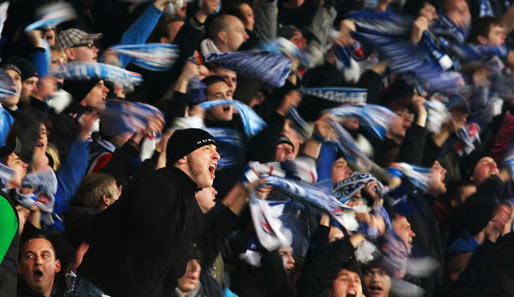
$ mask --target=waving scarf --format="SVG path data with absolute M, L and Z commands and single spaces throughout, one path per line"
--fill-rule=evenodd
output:
M 179 50 L 177 45 L 158 43 L 148 43 L 150 44 L 128 45 L 115 45 L 109 49 L 119 54 L 131 57 L 131 62 L 137 66 L 152 71 L 165 71 L 170 68 L 179 56 Z

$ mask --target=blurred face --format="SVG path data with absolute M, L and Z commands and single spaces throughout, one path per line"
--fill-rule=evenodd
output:
M 411 125 L 411 116 L 407 108 L 402 108 L 400 109 L 399 109 L 395 112 L 397 116 L 393 121 L 392 125 L 391 126 L 390 133 L 395 137 L 403 138 L 405 135 L 407 130 Z
M 338 158 L 334 163 L 332 167 L 332 182 L 335 183 L 350 177 L 352 172 L 344 158 Z
M 181 291 L 185 293 L 187 293 L 193 290 L 198 286 L 201 269 L 200 262 L 196 259 L 190 259 L 187 264 L 185 275 L 178 279 L 178 286 Z
M 218 192 L 217 192 L 215 188 L 211 186 L 212 187 L 203 188 L 201 191 L 197 192 L 195 196 L 198 203 L 203 213 L 206 213 L 215 206 L 215 199 Z
M 17 90 L 16 95 L 7 98 L 3 103 L 4 107 L 11 108 L 11 109 L 15 107 L 19 101 L 22 89 L 22 84 L 21 77 L 18 72 L 17 72 L 13 70 L 5 70 L 6 74 L 8 74 L 11 78 Z
M 437 12 L 435 8 L 432 4 L 428 3 L 425 2 L 424 6 L 420 9 L 419 14 L 421 16 L 423 16 L 428 19 L 429 25 L 433 22 L 432 21 L 438 18 Z
M 495 174 L 499 174 L 499 171 L 496 162 L 490 157 L 483 157 L 483 158 L 479 160 L 474 169 L 471 179 L 473 181 L 478 185 L 480 184 L 487 179 L 490 175 Z
M 212 83 L 207 89 L 206 96 L 207 100 L 226 99 L 232 99 L 232 92 L 228 85 L 224 82 L 220 82 Z M 233 114 L 233 108 L 230 104 L 225 106 L 219 106 L 209 109 L 206 113 L 207 119 L 214 121 L 228 121 L 232 120 Z
M 69 60 L 72 61 L 95 62 L 97 62 L 98 54 L 98 48 L 91 42 L 83 44 L 74 47 L 68 48 L 65 51 Z
M 40 126 L 39 135 L 38 141 L 36 142 L 36 146 L 35 150 L 44 153 L 46 153 L 46 149 L 48 144 L 48 139 L 47 130 L 46 126 L 42 123 Z
M 186 172 L 190 177 L 200 188 L 207 188 L 212 186 L 215 176 L 215 172 L 217 165 L 217 163 L 220 158 L 215 145 L 211 144 L 200 147 L 186 156 L 186 158 L 189 170 Z
M 101 111 L 105 109 L 105 105 L 107 102 L 106 97 L 107 99 L 107 94 L 109 93 L 109 89 L 105 86 L 103 80 L 101 80 L 96 84 L 81 102 L 82 105 L 93 107 L 99 111 Z
M 227 51 L 234 52 L 238 50 L 238 49 L 249 37 L 246 32 L 243 23 L 236 17 L 231 16 L 227 18 L 227 22 L 229 22 L 229 30 L 225 31 Z
M 293 35 L 290 40 L 298 49 L 302 49 L 306 47 L 306 40 L 301 32 L 297 31 L 293 34 Z
M 440 164 L 438 161 L 435 161 L 431 169 L 431 183 L 429 191 L 432 195 L 437 196 L 439 196 L 445 193 L 446 193 L 446 186 L 444 182 L 446 171 Z
M 407 219 L 403 216 L 398 215 L 392 222 L 392 225 L 395 231 L 405 244 L 407 248 L 407 252 L 410 254 L 412 248 L 412 244 L 413 238 L 416 234 L 412 231 L 411 226 Z
M 500 46 L 504 44 L 506 36 L 505 31 L 501 26 L 493 25 L 490 28 L 487 38 L 487 44 L 493 46 Z
M 15 153 L 11 153 L 8 157 L 6 164 L 7 166 L 15 171 L 18 176 L 24 177 L 27 173 L 28 164 L 22 161 Z
M 363 283 L 366 290 L 365 291 L 370 295 L 366 297 L 389 297 L 389 292 L 391 288 L 391 281 L 390 277 L 386 271 L 382 269 L 377 267 L 378 268 L 372 268 L 364 272 L 363 277 Z
M 293 250 L 291 246 L 287 246 L 289 247 L 282 247 L 279 249 L 279 253 L 282 258 L 283 262 L 284 269 L 289 273 L 291 272 L 294 267 L 295 263 L 295 261 L 293 255 Z
M 293 148 L 290 144 L 284 143 L 280 143 L 277 147 L 276 152 L 275 161 L 280 162 L 281 162 L 294 159 L 294 152 Z
M 471 15 L 466 0 L 447 0 L 443 5 L 443 10 L 451 21 L 456 25 L 461 28 L 466 28 L 470 26 L 471 20 Z
M 26 80 L 22 82 L 22 88 L 21 97 L 22 101 L 27 102 L 30 100 L 29 97 L 34 95 L 37 91 L 37 89 L 38 77 L 31 77 L 26 79 Z
M 48 29 L 44 32 L 43 39 L 45 39 L 50 47 L 51 47 L 55 46 L 55 42 L 56 38 L 55 29 Z
M 214 72 L 215 75 L 223 77 L 227 85 L 231 91 L 233 95 L 237 86 L 237 76 L 236 72 L 227 69 L 221 68 L 217 68 Z
M 342 269 L 339 273 L 337 277 L 332 284 L 330 291 L 330 297 L 364 297 L 362 290 L 361 280 L 359 274 L 355 273 L 355 272 L 344 269 Z
M 22 249 L 20 261 L 18 265 L 18 271 L 24 280 L 31 289 L 42 294 L 46 294 L 51 292 L 54 280 L 55 274 L 60 271 L 60 261 L 56 259 L 55 253 L 50 242 L 48 240 L 40 238 L 35 238 L 27 242 Z
M 245 28 L 250 31 L 253 31 L 254 25 L 254 14 L 252 9 L 248 4 L 244 3 L 242 3 L 239 7 L 240 12 L 244 19 L 243 23 Z

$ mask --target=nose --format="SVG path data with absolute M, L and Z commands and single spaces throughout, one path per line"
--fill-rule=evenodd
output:
M 220 158 L 220 157 L 219 153 L 215 150 L 214 149 L 212 158 L 216 160 L 219 160 Z
M 193 271 L 191 272 L 196 272 L 200 270 L 201 268 L 199 263 L 195 262 L 193 262 L 191 270 Z
M 213 190 L 212 194 L 213 192 L 213 196 L 215 196 L 219 193 L 218 192 L 216 189 L 212 188 Z
M 249 37 L 250 36 L 246 33 L 246 29 L 244 32 L 244 40 L 246 41 Z
M 409 232 L 409 236 L 411 237 L 415 237 L 416 235 L 414 231 L 410 230 Z
M 295 263 L 294 257 L 290 254 L 288 256 L 288 264 L 290 264 L 294 265 Z

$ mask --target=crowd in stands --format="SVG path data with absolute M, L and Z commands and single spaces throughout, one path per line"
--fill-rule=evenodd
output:
M 120 297 L 401 297 L 514 296 L 514 48 L 514 5 L 508 0 L 149 0 L 10 0 L 0 3 L 0 297 L 22 297 Z

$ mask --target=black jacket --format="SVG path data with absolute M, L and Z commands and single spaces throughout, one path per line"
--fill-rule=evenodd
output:
M 111 296 L 162 296 L 163 287 L 176 287 L 176 280 L 184 274 L 189 251 L 203 229 L 204 221 L 203 215 L 194 196 L 198 186 L 180 169 L 173 167 L 167 167 L 152 172 L 128 185 L 119 201 L 90 220 L 92 232 L 90 246 L 77 273 L 87 279 Z

